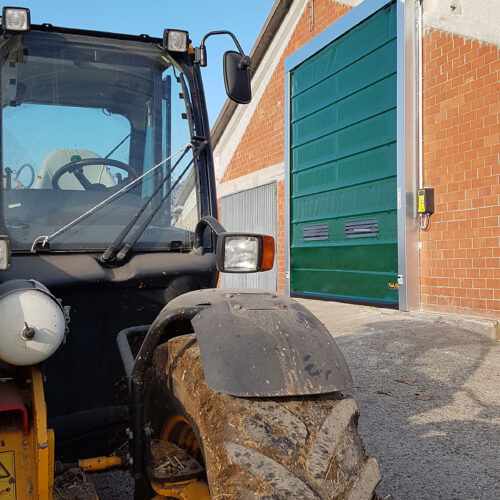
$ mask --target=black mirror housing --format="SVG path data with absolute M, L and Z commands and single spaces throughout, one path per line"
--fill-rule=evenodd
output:
M 251 100 L 250 69 L 250 58 L 247 56 L 242 56 L 239 52 L 233 51 L 228 51 L 224 53 L 223 60 L 223 64 L 224 82 L 227 95 L 232 100 L 240 104 L 248 104 Z

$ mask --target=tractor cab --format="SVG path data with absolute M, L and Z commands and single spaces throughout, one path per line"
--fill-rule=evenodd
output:
M 204 214 L 210 214 L 209 189 L 206 173 L 200 185 L 200 169 L 206 169 L 206 163 L 197 158 L 204 143 L 191 144 L 192 136 L 206 136 L 207 126 L 202 120 L 200 107 L 193 104 L 194 71 L 187 52 L 170 52 L 162 48 L 162 40 L 147 37 L 115 36 L 59 29 L 43 24 L 24 32 L 5 34 L 1 41 L 2 87 L 2 214 L 3 234 L 10 235 L 12 253 L 51 252 L 105 252 L 112 238 L 117 237 L 138 211 L 142 210 L 142 216 L 128 236 L 134 251 L 186 252 L 192 248 L 194 229 L 203 209 Z M 104 260 L 111 262 L 117 257 L 109 251 Z M 148 226 L 141 227 L 141 220 L 150 218 Z

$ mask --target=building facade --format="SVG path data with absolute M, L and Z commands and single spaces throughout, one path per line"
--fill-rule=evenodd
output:
M 258 230 L 277 237 L 276 273 L 265 286 L 295 295 L 396 306 L 404 310 L 425 310 L 496 318 L 500 317 L 500 107 L 498 14 L 488 0 L 406 0 L 277 0 L 252 50 L 252 103 L 243 107 L 227 101 L 212 130 L 221 218 L 229 230 Z M 428 188 L 424 202 L 419 188 Z M 247 201 L 238 209 L 239 200 Z

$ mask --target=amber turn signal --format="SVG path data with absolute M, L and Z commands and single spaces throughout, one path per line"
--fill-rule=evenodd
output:
M 271 270 L 273 268 L 275 252 L 275 242 L 273 237 L 264 235 L 262 237 L 261 269 L 263 271 Z

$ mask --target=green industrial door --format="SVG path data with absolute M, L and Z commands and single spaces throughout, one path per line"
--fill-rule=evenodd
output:
M 391 4 L 372 15 L 290 71 L 290 290 L 292 294 L 317 294 L 337 298 L 387 303 L 398 303 L 397 276 L 397 214 L 396 161 L 396 4 Z

